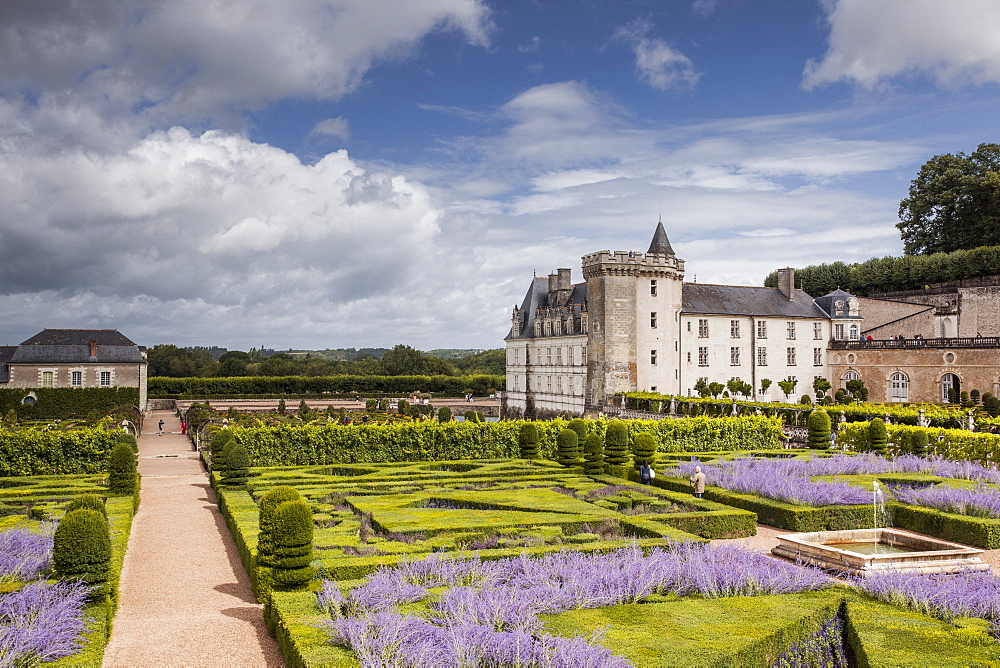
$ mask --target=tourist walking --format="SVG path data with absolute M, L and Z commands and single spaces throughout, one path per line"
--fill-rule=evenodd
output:
M 697 498 L 703 498 L 703 494 L 705 490 L 706 478 L 705 474 L 702 471 L 700 466 L 696 466 L 692 475 L 689 479 L 693 487 L 693 495 Z
M 163 430 L 164 424 L 164 420 L 160 419 L 158 423 L 158 431 L 161 435 Z
M 653 470 L 648 461 L 643 460 L 639 469 L 640 483 L 650 485 L 655 474 L 654 474 Z

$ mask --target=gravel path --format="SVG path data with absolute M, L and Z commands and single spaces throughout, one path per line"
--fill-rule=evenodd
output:
M 284 666 L 277 644 L 265 628 L 261 604 L 257 604 L 234 544 L 216 505 L 215 495 L 186 435 L 181 437 L 179 419 L 167 411 L 154 411 L 145 421 L 145 432 L 139 440 L 139 470 L 142 476 L 141 504 L 133 524 L 121 579 L 119 608 L 104 658 L 104 667 L 169 666 Z M 157 424 L 161 418 L 165 422 L 163 435 L 158 434 Z

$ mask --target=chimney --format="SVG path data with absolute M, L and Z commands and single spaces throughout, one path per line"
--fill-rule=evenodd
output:
M 778 277 L 778 289 L 790 301 L 794 299 L 795 281 L 795 272 L 794 268 L 787 267 L 777 271 Z
M 97 343 L 95 339 L 91 339 L 89 343 L 90 353 L 90 358 L 96 358 L 97 352 Z
M 550 295 L 557 292 L 558 288 L 559 276 L 557 273 L 552 273 L 548 275 L 548 291 Z

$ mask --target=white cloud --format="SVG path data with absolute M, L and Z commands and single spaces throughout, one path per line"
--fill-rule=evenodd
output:
M 848 79 L 868 89 L 899 75 L 926 75 L 941 87 L 952 88 L 968 84 L 1000 83 L 1000 3 L 993 0 L 881 0 L 825 0 L 824 5 L 830 29 L 828 51 L 819 62 L 809 61 L 805 68 L 803 84 L 807 89 Z
M 635 55 L 635 65 L 640 81 L 657 90 L 664 91 L 676 88 L 692 88 L 701 76 L 690 59 L 678 51 L 672 48 L 661 38 L 649 36 L 653 27 L 646 21 L 638 20 L 617 30 L 614 37 L 631 47 Z
M 439 30 L 458 30 L 470 43 L 484 45 L 488 43 L 489 11 L 480 0 L 305 0 L 280 4 L 265 0 L 178 0 L 153 4 L 138 0 L 97 0 L 83 4 L 41 0 L 29 3 L 4 3 L 0 9 L 0 90 L 8 95 L 26 89 L 41 106 L 70 102 L 102 111 L 104 117 L 115 115 L 146 120 L 148 128 L 167 122 L 227 121 L 238 110 L 259 107 L 280 99 L 299 97 L 335 99 L 355 89 L 369 69 L 378 62 L 407 57 L 427 34 Z
M 694 12 L 703 16 L 707 16 L 714 12 L 717 7 L 718 7 L 720 0 L 695 0 L 692 6 Z
M 350 126 L 348 120 L 342 117 L 328 118 L 323 120 L 316 124 L 310 134 L 317 135 L 334 137 L 343 140 L 349 139 L 350 135 Z

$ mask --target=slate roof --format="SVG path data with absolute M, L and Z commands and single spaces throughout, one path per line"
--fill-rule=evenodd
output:
M 128 363 L 145 364 L 140 347 L 116 330 L 46 329 L 17 346 L 9 361 L 10 364 L 24 363 L 29 364 L 106 363 Z M 93 339 L 96 343 L 96 358 L 90 356 L 90 343 Z
M 8 363 L 17 348 L 16 346 L 0 346 L 0 383 L 4 383 L 9 382 L 10 376 Z
M 814 300 L 821 309 L 822 309 L 832 318 L 834 315 L 834 303 L 839 300 L 845 302 L 845 306 L 855 296 L 840 289 L 838 289 Z M 845 314 L 835 317 L 838 319 L 853 319 L 860 320 L 862 319 L 860 315 L 853 316 L 849 315 L 849 309 Z
M 586 303 L 587 289 L 587 283 L 574 284 L 566 302 L 562 304 L 548 304 L 548 277 L 534 277 L 522 302 L 518 309 L 523 315 L 523 322 L 519 336 L 513 336 L 513 328 L 510 329 L 504 340 L 519 338 L 533 338 L 535 317 L 538 308 L 567 307 L 573 305 L 582 305 Z
M 796 289 L 793 294 L 794 299 L 790 300 L 776 288 L 684 283 L 682 287 L 682 312 L 687 314 L 730 315 L 765 317 L 800 318 L 829 318 L 827 314 L 817 306 L 811 297 L 802 290 Z
M 655 253 L 673 256 L 675 254 L 671 246 L 663 225 L 661 221 L 659 221 L 647 253 Z

